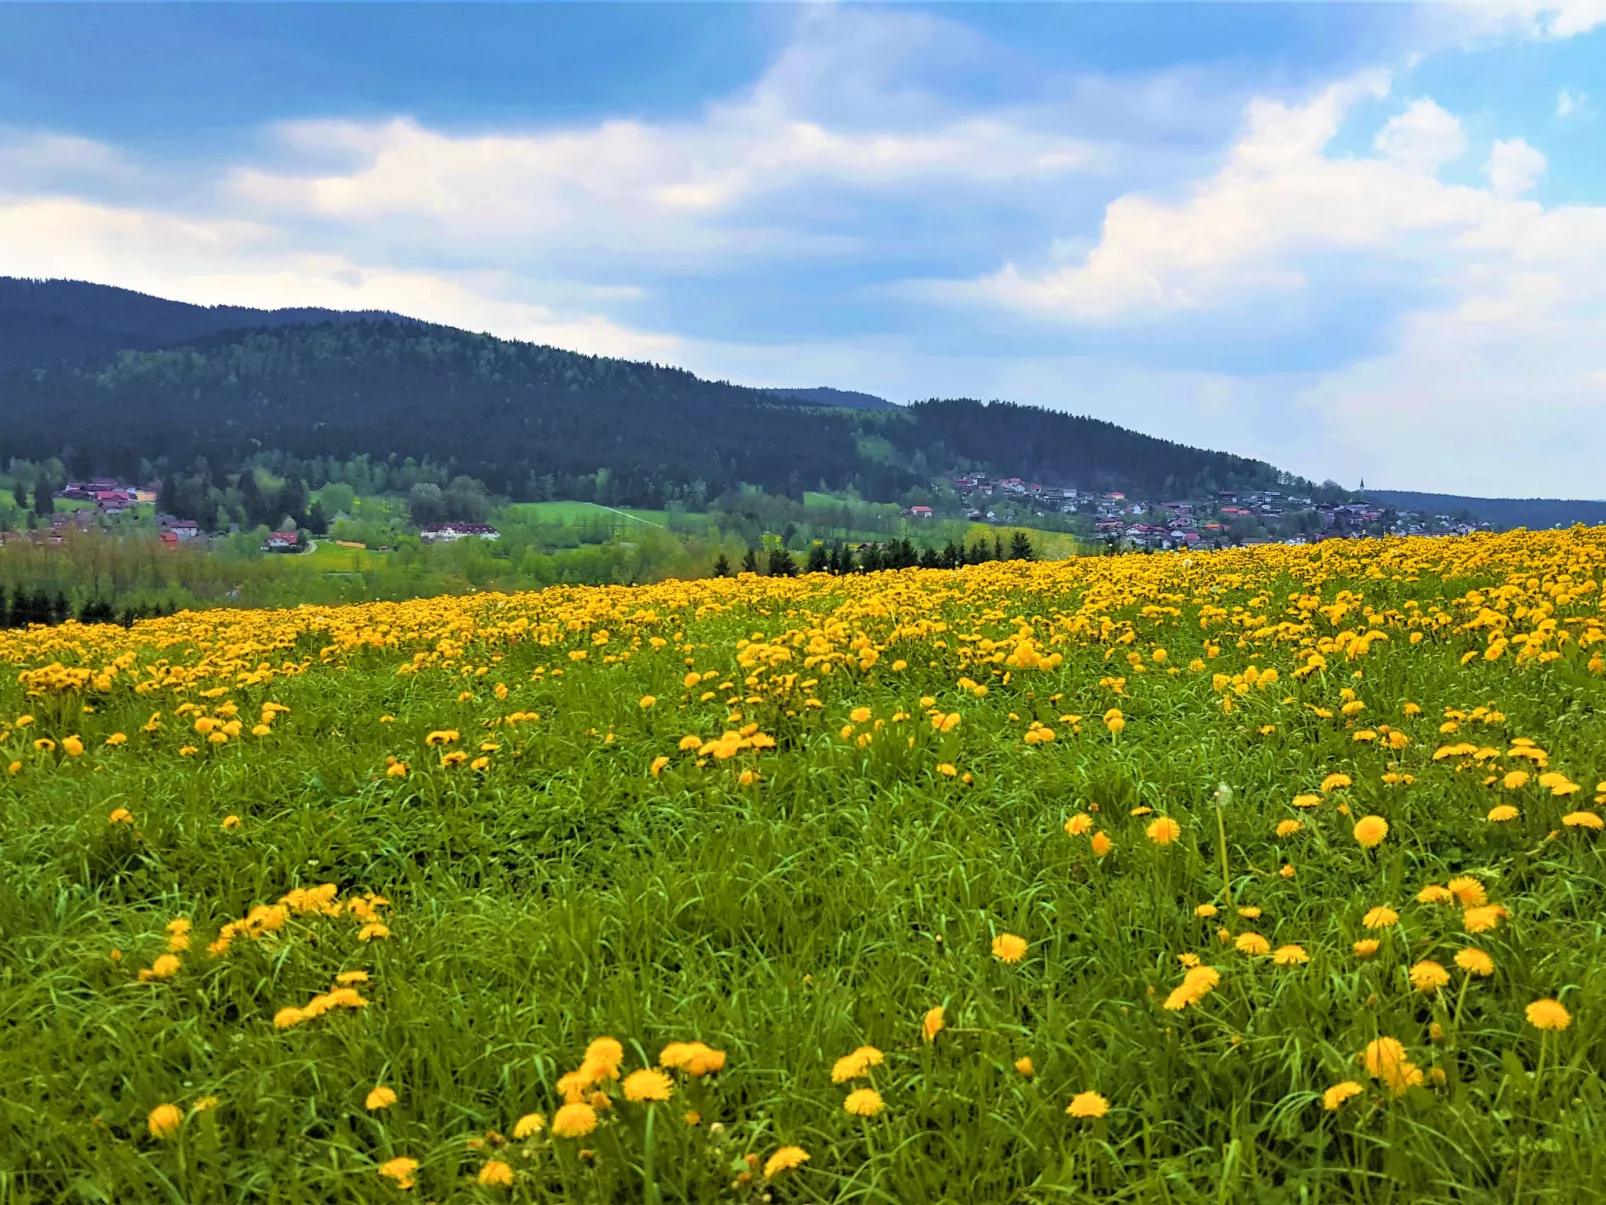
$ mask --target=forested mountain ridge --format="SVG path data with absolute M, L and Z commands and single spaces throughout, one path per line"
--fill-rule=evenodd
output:
M 343 311 L 315 308 L 265 310 L 234 306 L 201 306 L 159 298 L 122 288 L 77 281 L 0 277 L 0 372 L 28 368 L 106 363 L 121 350 L 161 348 L 228 331 L 306 323 L 363 321 L 400 316 L 377 311 Z
M 142 461 L 188 471 L 201 457 L 211 472 L 231 472 L 262 452 L 277 451 L 296 458 L 369 456 L 430 459 L 512 498 L 565 497 L 569 482 L 604 471 L 614 503 L 649 506 L 711 498 L 745 483 L 796 496 L 809 489 L 857 489 L 865 498 L 888 501 L 943 474 L 965 470 L 1034 477 L 1046 483 L 1139 490 L 1149 495 L 1274 482 L 1277 470 L 1262 462 L 1158 440 L 1098 421 L 1025 406 L 937 400 L 879 411 L 811 404 L 653 364 L 597 357 L 402 319 L 368 315 L 360 321 L 325 321 L 210 334 L 175 347 L 126 350 L 104 364 L 42 367 L 0 375 L 0 458 L 61 459 L 72 474 L 134 475 Z

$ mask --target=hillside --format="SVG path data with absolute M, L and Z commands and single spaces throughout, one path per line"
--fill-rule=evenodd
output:
M 862 392 L 843 390 L 827 387 L 801 388 L 783 388 L 771 387 L 763 391 L 773 396 L 820 405 L 865 410 L 892 410 L 897 408 L 894 404 L 882 398 Z
M 1272 482 L 1277 470 L 1262 462 L 1173 444 L 1086 418 L 1000 403 L 936 401 L 881 411 L 797 403 L 762 390 L 705 380 L 675 368 L 592 356 L 383 316 L 337 322 L 348 315 L 319 311 L 329 321 L 214 333 L 177 347 L 128 349 L 105 364 L 45 367 L 0 378 L 7 421 L 0 433 L 0 457 L 61 458 L 71 472 L 134 475 L 143 461 L 186 469 L 203 457 L 210 472 L 231 472 L 252 456 L 276 450 L 301 459 L 359 454 L 443 463 L 514 499 L 563 496 L 575 478 L 606 472 L 608 498 L 617 504 L 659 506 L 672 499 L 711 498 L 745 483 L 798 498 L 806 489 L 855 489 L 868 500 L 890 500 L 945 473 L 974 468 L 1072 484 L 1159 492 Z M 87 328 L 109 317 L 92 308 L 55 316 Z M 182 320 L 223 322 L 252 312 L 200 310 Z M 163 338 L 175 328 L 152 323 L 128 334 L 129 341 Z
M 0 277 L 0 373 L 17 369 L 106 363 L 123 349 L 145 350 L 180 344 L 226 331 L 309 323 L 368 320 L 399 317 L 374 311 L 351 312 L 314 308 L 265 310 L 234 306 L 200 306 L 153 297 L 130 290 L 84 282 Z
M 1606 501 L 1547 499 L 1484 498 L 1406 491 L 1366 489 L 1363 496 L 1377 503 L 1403 510 L 1454 516 L 1468 516 L 1476 522 L 1486 522 L 1496 529 L 1505 530 L 1520 527 L 1539 529 L 1582 523 L 1588 525 L 1606 524 Z

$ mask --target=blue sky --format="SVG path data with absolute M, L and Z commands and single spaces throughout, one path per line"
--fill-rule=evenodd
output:
M 956 395 L 1009 398 L 1101 417 L 1170 438 L 1252 454 L 1318 479 L 1469 493 L 1603 496 L 1599 463 L 1606 413 L 1606 0 L 1477 4 L 722 5 L 0 5 L 0 273 L 99 280 L 201 303 L 381 307 L 516 338 L 668 362 L 739 382 L 860 388 L 899 400 Z

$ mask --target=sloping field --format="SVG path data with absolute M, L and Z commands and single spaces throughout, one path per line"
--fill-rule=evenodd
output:
M 1362 542 L 831 577 L 733 579 L 280 611 L 191 613 L 138 625 L 0 632 L 0 1196 L 12 1201 L 337 1201 L 1392 1202 L 1598 1200 L 1606 1183 L 1600 805 L 1606 801 L 1606 533 L 1581 530 L 1453 540 Z

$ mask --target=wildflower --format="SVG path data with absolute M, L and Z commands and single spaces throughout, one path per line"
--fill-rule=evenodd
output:
M 1362 1086 L 1352 1081 L 1343 1081 L 1327 1089 L 1323 1094 L 1323 1107 L 1328 1111 L 1337 1111 L 1342 1104 L 1347 1100 L 1362 1093 Z
M 521 1116 L 517 1121 L 513 1129 L 513 1135 L 515 1139 L 521 1140 L 540 1132 L 546 1125 L 546 1118 L 541 1113 L 531 1113 Z
M 1007 933 L 995 937 L 992 943 L 992 952 L 995 958 L 1008 964 L 1019 963 L 1028 951 L 1028 944 L 1022 937 Z
M 212 1095 L 208 1095 L 197 1099 L 194 1103 L 192 1107 L 196 1112 L 205 1112 L 217 1107 L 220 1103 L 219 1097 Z
M 1126 725 L 1126 721 L 1120 709 L 1111 707 L 1103 716 L 1103 721 L 1111 734 L 1119 734 Z
M 395 1157 L 379 1165 L 377 1173 L 380 1177 L 392 1180 L 396 1188 L 408 1191 L 416 1185 L 415 1175 L 419 1166 L 418 1160 L 407 1157 Z
M 654 1069 L 634 1071 L 624 1079 L 622 1089 L 627 1100 L 637 1103 L 667 1101 L 672 1093 L 673 1087 L 671 1079 L 665 1072 Z
M 396 1092 L 388 1086 L 379 1085 L 369 1091 L 365 1100 L 365 1108 L 370 1111 L 376 1111 L 386 1109 L 395 1104 L 398 1098 Z
M 178 1131 L 183 1121 L 183 1113 L 177 1106 L 169 1103 L 163 1103 L 152 1109 L 148 1115 L 147 1124 L 148 1133 L 154 1138 L 163 1139 L 173 1137 Z
M 1253 932 L 1246 932 L 1238 936 L 1235 942 L 1235 948 L 1240 952 L 1253 956 L 1261 956 L 1269 953 L 1271 948 L 1268 940 L 1263 936 Z
M 712 1049 L 700 1042 L 682 1043 L 669 1043 L 661 1052 L 659 1062 L 661 1066 L 682 1071 L 695 1079 L 722 1070 L 727 1057 L 724 1052 Z
M 591 1133 L 596 1129 L 597 1121 L 596 1111 L 589 1105 L 582 1103 L 568 1103 L 559 1108 L 552 1121 L 552 1133 L 561 1138 L 573 1138 L 582 1137 Z
M 1378 952 L 1381 944 L 1378 939 L 1359 939 L 1352 944 L 1353 953 L 1360 958 L 1370 958 Z
M 490 1160 L 482 1167 L 477 1177 L 478 1182 L 482 1185 L 490 1187 L 511 1187 L 514 1182 L 514 1174 L 512 1168 L 506 1162 L 499 1160 Z
M 1566 827 L 1580 827 L 1598 830 L 1606 826 L 1606 822 L 1596 813 L 1589 811 L 1574 811 L 1563 816 L 1562 821 Z
M 800 1146 L 782 1146 L 766 1162 L 763 1169 L 763 1175 L 766 1180 L 772 1179 L 781 1172 L 796 1169 L 810 1158 L 808 1152 Z
M 1354 839 L 1364 848 L 1371 849 L 1379 845 L 1387 836 L 1389 829 L 1386 819 L 1375 815 L 1369 815 L 1356 822 L 1353 831 Z
M 1292 806 L 1303 809 L 1310 809 L 1319 806 L 1322 800 L 1320 795 L 1307 793 L 1298 795 L 1292 800 Z
M 108 820 L 108 824 L 126 824 L 131 825 L 135 822 L 132 814 L 125 808 L 120 807 L 113 810 L 110 814 Z
M 937 772 L 943 776 L 951 778 L 957 775 L 957 769 L 952 763 L 939 763 L 936 768 Z
M 1445 904 L 1455 903 L 1456 895 L 1448 888 L 1436 885 L 1429 885 L 1421 890 L 1416 897 L 1418 903 Z
M 1028 1056 L 1023 1056 L 1015 1061 L 1014 1066 L 1015 1070 L 1021 1075 L 1026 1078 L 1031 1078 L 1035 1073 L 1035 1067 L 1032 1059 Z
M 1566 1029 L 1571 1024 L 1571 1018 L 1566 1008 L 1559 1002 L 1553 999 L 1546 998 L 1533 1002 L 1526 1007 L 1525 1014 L 1529 1024 L 1542 1031 L 1557 1031 Z
M 365 942 L 389 938 L 392 932 L 385 924 L 377 922 L 371 922 L 362 926 L 358 934 L 358 940 Z
M 1488 905 L 1480 907 L 1469 908 L 1463 911 L 1463 926 L 1468 933 L 1480 933 L 1492 931 L 1497 928 L 1504 911 L 1499 905 Z
M 1501 804 L 1491 809 L 1488 813 L 1486 819 L 1490 822 L 1499 823 L 1517 819 L 1521 813 L 1517 807 L 1507 804 Z
M 139 982 L 148 982 L 154 980 L 172 978 L 181 968 L 181 961 L 177 956 L 171 953 L 167 953 L 156 958 L 150 968 L 141 970 L 139 974 Z
M 832 1069 L 832 1083 L 838 1084 L 866 1075 L 871 1067 L 882 1065 L 884 1057 L 881 1051 L 875 1047 L 866 1045 L 858 1048 L 850 1054 L 837 1059 Z
M 1068 1115 L 1081 1119 L 1097 1119 L 1105 1116 L 1109 1108 L 1109 1102 L 1104 1096 L 1094 1091 L 1085 1091 L 1074 1095 L 1066 1110 Z
M 945 1026 L 944 1008 L 941 1004 L 928 1010 L 924 1016 L 921 1029 L 923 1041 L 930 1043 L 934 1041 L 936 1036 Z
M 1461 950 L 1455 955 L 1455 964 L 1471 975 L 1486 977 L 1492 975 L 1495 968 L 1492 958 L 1484 951 L 1469 947 Z
M 1279 873 L 1280 877 L 1287 879 L 1291 879 L 1295 877 L 1297 873 L 1295 867 L 1291 864 L 1285 864 L 1280 868 Z
M 663 769 L 669 765 L 671 759 L 668 756 L 660 755 L 653 760 L 650 766 L 650 775 L 655 778 L 659 777 Z
M 1371 930 L 1386 929 L 1396 925 L 1399 918 L 1397 912 L 1386 906 L 1380 906 L 1370 909 L 1364 916 L 1362 922 L 1364 927 Z
M 84 752 L 84 742 L 76 734 L 64 738 L 62 742 L 62 750 L 70 757 L 78 757 Z
M 1167 817 L 1160 817 L 1149 824 L 1145 831 L 1147 838 L 1153 843 L 1163 846 L 1171 844 L 1181 836 L 1181 826 L 1174 820 Z
M 1280 966 L 1289 966 L 1307 963 L 1309 959 L 1308 955 L 1302 947 L 1296 944 L 1289 944 L 1280 947 L 1274 952 L 1273 957 L 1274 964 Z
M 1200 918 L 1207 919 L 1215 917 L 1218 913 L 1218 909 L 1214 904 L 1208 903 L 1204 903 L 1197 906 L 1194 911 L 1194 915 Z
M 425 739 L 426 746 L 436 747 L 457 742 L 460 738 L 459 732 L 455 730 L 437 730 L 428 734 Z
M 1091 848 L 1096 857 L 1103 858 L 1113 849 L 1113 841 L 1103 831 L 1094 833 L 1090 841 Z
M 872 1088 L 861 1088 L 850 1093 L 844 1100 L 843 1107 L 847 1112 L 856 1116 L 869 1117 L 879 1115 L 885 1107 L 881 1095 Z
M 1422 960 L 1412 966 L 1408 974 L 1411 984 L 1419 992 L 1430 995 L 1449 983 L 1449 974 L 1441 964 L 1430 960 Z
M 1352 780 L 1349 775 L 1341 772 L 1336 772 L 1326 775 L 1321 784 L 1320 789 L 1323 794 L 1329 794 L 1336 790 L 1352 786 Z
M 850 719 L 857 724 L 862 724 L 867 722 L 871 719 L 873 714 L 870 708 L 861 706 L 854 709 L 850 712 Z
M 306 1020 L 306 1014 L 302 1009 L 292 1006 L 283 1008 L 276 1012 L 273 1021 L 275 1029 L 287 1029 L 295 1026 Z
M 222 820 L 222 827 L 226 830 L 232 831 L 239 829 L 242 823 L 240 816 L 231 813 Z
M 641 697 L 638 703 L 639 709 L 644 710 L 649 709 L 654 706 L 657 701 L 656 697 L 650 694 L 646 694 Z
M 1304 828 L 1304 823 L 1296 819 L 1284 819 L 1276 825 L 1275 835 L 1280 838 L 1290 836 L 1299 832 Z
M 1243 906 L 1237 909 L 1238 915 L 1242 918 L 1251 920 L 1260 918 L 1262 911 L 1258 906 L 1249 905 L 1251 906 Z

